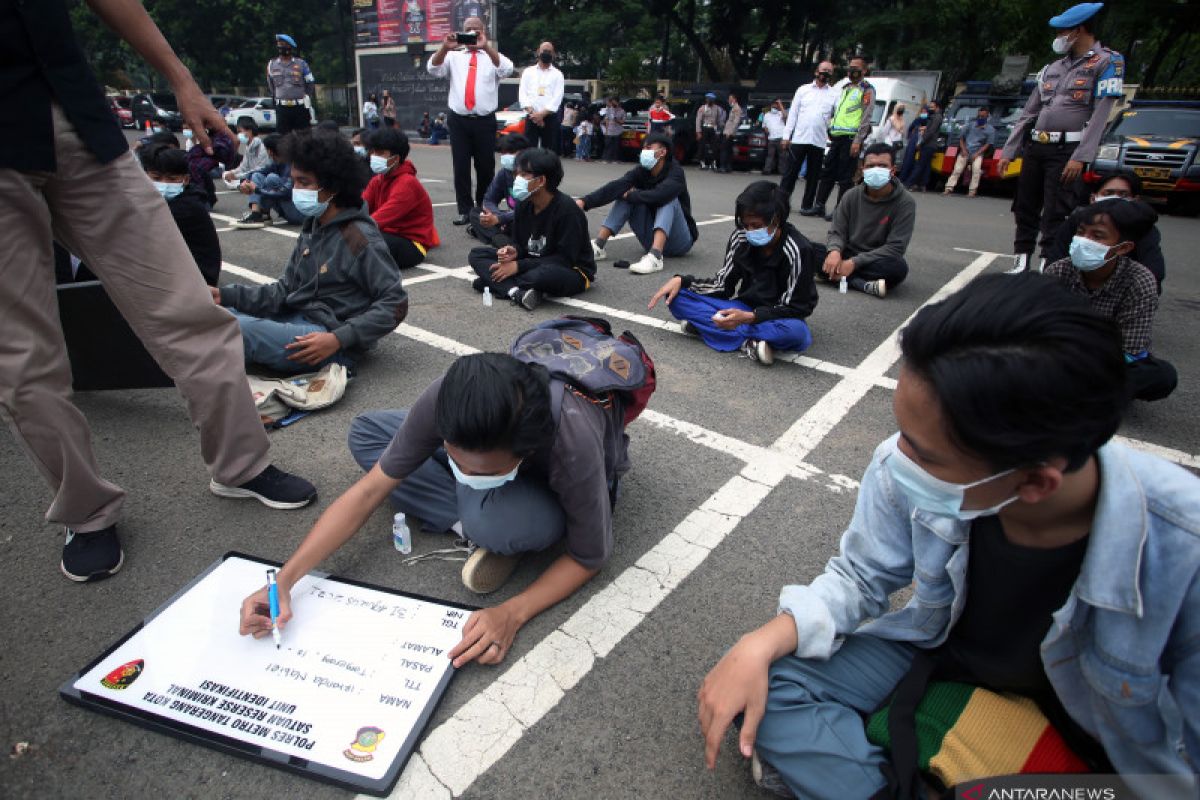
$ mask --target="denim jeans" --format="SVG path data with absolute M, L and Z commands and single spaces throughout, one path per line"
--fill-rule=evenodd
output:
M 295 374 L 316 371 L 326 364 L 336 362 L 349 367 L 353 366 L 353 360 L 340 350 L 328 359 L 315 366 L 287 359 L 291 352 L 286 349 L 286 345 L 292 343 L 298 336 L 318 332 L 327 332 L 326 328 L 310 321 L 299 313 L 270 318 L 259 318 L 228 308 L 239 324 L 242 335 L 244 355 L 246 363 L 258 364 L 280 372 Z
M 619 199 L 614 202 L 603 224 L 616 235 L 627 223 L 644 249 L 648 250 L 652 247 L 654 230 L 663 230 L 668 236 L 662 253 L 669 257 L 680 256 L 688 252 L 694 243 L 678 198 L 657 208 L 642 204 L 635 204 Z

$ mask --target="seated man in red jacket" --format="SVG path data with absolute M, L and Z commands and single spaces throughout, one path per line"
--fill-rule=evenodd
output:
M 408 138 L 400 129 L 384 127 L 371 132 L 367 135 L 371 169 L 374 174 L 363 194 L 371 216 L 381 231 L 393 258 L 401 269 L 414 266 L 422 262 L 428 250 L 441 244 L 434 225 L 432 204 L 427 192 L 417 178 L 415 166 L 407 160 L 410 149 Z

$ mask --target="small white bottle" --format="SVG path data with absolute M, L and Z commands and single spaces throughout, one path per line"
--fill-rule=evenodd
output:
M 193 145 L 192 131 L 189 129 L 185 129 L 182 131 L 184 138 L 184 148 L 185 152 L 190 150 Z
M 412 541 L 411 532 L 407 524 L 404 512 L 399 512 L 394 515 L 393 528 L 393 543 L 396 550 L 406 555 L 412 552 Z
M 484 287 L 482 300 L 483 306 L 488 307 L 492 307 L 493 303 L 493 297 L 491 292 L 490 287 Z
M 846 276 L 843 276 L 840 278 L 838 292 L 845 295 L 848 291 L 848 280 Z

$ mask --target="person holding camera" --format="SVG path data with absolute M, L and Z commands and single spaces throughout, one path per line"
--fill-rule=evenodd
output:
M 499 53 L 488 39 L 483 20 L 478 17 L 470 17 L 464 21 L 464 31 L 448 34 L 439 49 L 430 58 L 427 68 L 431 75 L 450 78 L 448 105 L 451 111 L 448 122 L 458 217 L 454 218 L 453 225 L 466 225 L 469 221 L 468 212 L 474 207 L 481 205 L 483 196 L 495 173 L 496 106 L 499 81 L 513 73 L 512 61 Z M 470 172 L 473 162 L 476 175 L 476 184 L 473 194 Z

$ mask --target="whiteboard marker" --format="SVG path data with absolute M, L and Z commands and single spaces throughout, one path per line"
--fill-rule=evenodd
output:
M 278 650 L 281 644 L 281 637 L 277 622 L 279 614 L 279 606 L 278 589 L 275 569 L 269 569 L 267 572 L 269 604 L 269 610 L 271 621 L 272 635 Z

